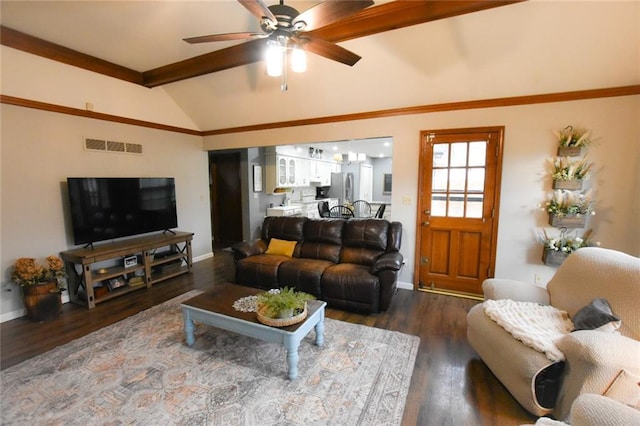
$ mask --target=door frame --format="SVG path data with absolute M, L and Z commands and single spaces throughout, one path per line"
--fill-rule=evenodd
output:
M 413 284 L 414 290 L 474 299 L 482 301 L 482 296 L 472 294 L 440 289 L 425 288 L 420 286 L 420 268 L 421 246 L 422 241 L 420 232 L 421 226 L 421 214 L 424 190 L 422 177 L 425 172 L 432 170 L 432 166 L 425 163 L 428 135 L 433 134 L 453 134 L 476 133 L 486 133 L 493 132 L 497 133 L 496 160 L 496 167 L 494 207 L 493 217 L 494 223 L 491 233 L 491 243 L 488 279 L 494 277 L 497 252 L 498 230 L 499 220 L 503 155 L 505 126 L 487 126 L 485 127 L 457 128 L 430 130 L 424 130 L 420 132 L 419 149 L 418 192 L 416 207 L 416 236 L 414 266 L 414 280 Z

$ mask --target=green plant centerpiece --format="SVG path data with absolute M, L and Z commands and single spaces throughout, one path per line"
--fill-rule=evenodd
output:
M 273 290 L 258 295 L 257 304 L 257 311 L 264 317 L 276 319 L 281 319 L 294 317 L 301 314 L 306 311 L 306 302 L 316 298 L 308 293 L 295 291 L 293 288 L 285 287 L 278 290 Z

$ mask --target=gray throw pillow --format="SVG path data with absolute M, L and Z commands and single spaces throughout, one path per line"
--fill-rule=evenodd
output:
M 620 318 L 614 315 L 606 299 L 599 298 L 593 300 L 590 304 L 583 307 L 576 313 L 572 319 L 575 329 L 573 330 L 593 330 L 612 323 L 613 329 L 617 329 L 620 325 Z

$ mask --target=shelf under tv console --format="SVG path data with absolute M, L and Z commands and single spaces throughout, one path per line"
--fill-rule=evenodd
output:
M 192 267 L 192 256 L 191 243 L 194 233 L 184 232 L 165 232 L 163 233 L 139 237 L 88 247 L 61 252 L 68 274 L 68 283 L 70 299 L 76 303 L 92 308 L 98 303 L 144 288 L 148 288 L 157 283 L 191 271 Z M 138 285 L 130 285 L 123 280 L 139 275 L 144 281 Z M 115 260 L 118 265 L 99 269 L 96 265 L 102 262 L 114 263 Z M 125 268 L 124 258 L 136 257 L 136 263 Z M 77 272 L 76 265 L 82 265 L 82 273 Z M 107 286 L 111 281 L 114 285 Z

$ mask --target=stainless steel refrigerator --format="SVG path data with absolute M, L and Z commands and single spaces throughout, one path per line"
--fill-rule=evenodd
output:
M 354 174 L 349 172 L 347 173 L 331 173 L 331 185 L 326 195 L 330 198 L 338 198 L 340 204 L 343 204 L 354 201 Z

